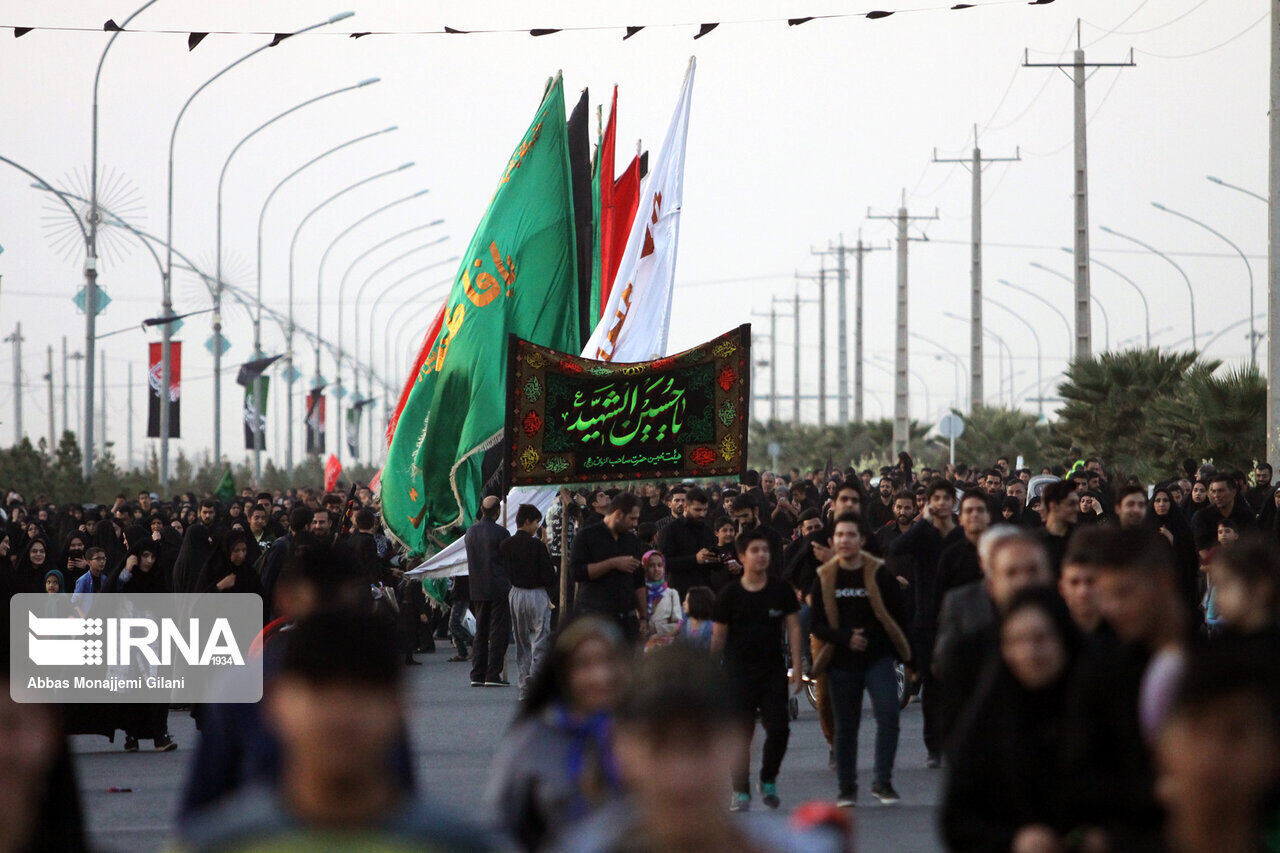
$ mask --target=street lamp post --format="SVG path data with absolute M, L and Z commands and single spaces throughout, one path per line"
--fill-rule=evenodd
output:
M 356 266 L 371 254 L 400 238 L 434 226 L 444 220 L 437 221 L 416 226 L 384 239 L 366 250 L 352 260 L 344 272 L 339 285 L 338 302 L 338 324 L 337 343 L 341 349 L 343 341 L 343 327 L 345 308 L 346 303 L 345 298 L 346 287 L 351 273 Z M 355 324 L 357 343 L 352 361 L 353 365 L 353 393 L 359 396 L 360 380 L 360 370 L 354 368 L 358 363 L 358 337 L 359 325 Z
M 216 221 L 215 280 L 213 290 L 213 411 L 213 455 L 217 464 L 221 462 L 221 420 L 222 304 L 223 283 L 222 268 L 223 254 L 222 247 L 223 225 L 223 190 L 226 174 L 234 156 L 249 140 L 278 121 L 303 108 L 333 96 L 377 83 L 380 79 L 375 77 L 363 80 L 356 84 L 334 90 L 306 100 L 276 115 L 253 129 L 238 142 L 227 155 L 220 173 L 217 188 Z
M 1064 324 L 1066 330 L 1069 350 L 1068 363 L 1073 358 L 1073 349 L 1074 337 L 1071 330 L 1071 326 L 1063 312 L 1042 296 L 1031 289 L 1016 285 L 1004 279 L 998 279 L 999 283 L 1032 297 L 1048 307 L 1058 315 Z
M 256 282 L 258 306 L 253 318 L 254 340 L 254 359 L 262 358 L 264 354 L 261 347 L 262 291 L 262 262 L 263 228 L 266 211 L 271 201 L 282 187 L 299 174 L 321 160 L 341 150 L 371 138 L 396 131 L 398 127 L 394 125 L 384 129 L 359 136 L 332 147 L 307 161 L 284 177 L 268 194 L 261 207 L 257 228 L 257 263 Z M 254 463 L 255 481 L 261 483 L 262 432 L 255 431 Z M 260 411 L 263 405 L 262 378 L 255 380 L 254 396 L 255 408 Z
M 296 325 L 294 315 L 294 260 L 298 239 L 303 228 L 309 220 L 331 203 L 346 194 L 373 181 L 405 170 L 413 166 L 413 162 L 409 162 L 397 167 L 369 176 L 346 187 L 330 196 L 311 209 L 302 219 L 295 230 L 291 241 L 289 255 L 288 316 L 288 331 L 286 335 L 286 349 L 285 360 L 288 372 L 294 368 L 293 339 Z M 287 469 L 292 473 L 293 467 L 293 433 L 294 429 L 293 416 L 293 395 L 287 387 L 285 391 L 287 396 L 286 415 L 288 420 L 286 458 Z
M 926 409 L 925 418 L 930 417 L 932 412 L 931 398 L 928 384 L 921 374 L 916 369 L 909 369 L 909 373 L 919 382 L 924 392 Z M 879 355 L 872 355 L 873 361 L 866 362 L 880 369 L 891 376 L 896 375 L 884 364 L 894 364 L 891 360 Z
M 958 370 L 968 375 L 968 366 L 957 353 L 932 339 L 915 332 L 909 332 L 909 336 L 935 347 L 953 361 Z M 967 410 L 972 409 L 971 387 L 966 379 L 964 404 Z
M 1249 283 L 1249 315 L 1247 319 L 1250 326 L 1250 365 L 1256 367 L 1256 354 L 1257 342 L 1260 336 L 1256 331 L 1254 320 L 1254 278 L 1251 266 L 1246 255 L 1238 245 L 1220 232 L 1205 223 L 1186 214 L 1168 208 L 1162 204 L 1153 201 L 1152 205 L 1157 209 L 1193 223 L 1208 231 L 1229 245 L 1239 256 L 1246 266 Z
M 983 299 L 1002 309 L 1024 324 L 1031 334 L 1036 345 L 1037 359 L 1037 387 L 1043 383 L 1043 375 L 1042 371 L 1043 353 L 1040 339 L 1034 325 L 1019 314 L 998 301 L 985 297 Z M 1038 416 L 1043 419 L 1043 401 L 1038 399 Z
M 391 208 L 427 194 L 429 190 L 423 189 L 409 195 L 383 205 L 360 218 L 342 231 L 329 243 L 322 255 L 317 275 L 316 314 L 316 326 L 317 338 L 315 350 L 316 376 L 321 375 L 321 349 L 319 336 L 322 330 L 323 307 L 323 290 L 324 270 L 331 252 L 338 242 L 357 228 L 379 214 Z M 336 383 L 334 387 L 334 395 L 340 398 L 342 392 L 341 375 L 341 351 L 340 348 L 335 358 Z M 342 420 L 340 416 L 335 419 L 335 440 L 339 455 L 341 451 L 341 440 Z M 341 339 L 339 335 L 337 346 L 341 347 Z M 444 220 L 435 220 L 434 224 L 440 224 Z
M 1109 321 L 1109 316 L 1101 300 L 1095 295 L 1091 291 L 1090 296 L 1094 304 L 1098 309 L 1102 315 L 1104 320 L 1104 351 L 1110 350 Z M 1076 280 L 1037 262 L 1031 262 L 1031 266 L 1056 276 L 1070 283 L 1074 286 Z
M 1107 233 L 1138 245 L 1163 259 L 1177 270 L 1184 280 L 1188 290 L 1190 302 L 1191 328 L 1191 338 L 1193 349 L 1198 348 L 1196 326 L 1195 297 L 1191 282 L 1184 269 L 1167 255 L 1141 240 L 1114 230 L 1105 226 L 1100 226 L 1100 230 Z
M 1250 323 L 1252 328 L 1252 321 L 1256 319 L 1263 319 L 1267 315 L 1260 313 L 1251 318 L 1246 318 L 1235 322 L 1225 327 L 1211 337 L 1204 345 L 1202 352 L 1207 352 L 1208 348 L 1219 339 L 1228 332 L 1246 323 Z M 1250 366 L 1256 367 L 1255 364 Z
M 400 285 L 413 279 L 422 273 L 441 266 L 458 261 L 458 257 L 451 257 L 419 268 L 405 275 L 385 288 L 377 297 L 370 308 L 369 321 L 368 363 L 371 369 L 374 362 L 374 324 L 377 310 L 384 298 Z M 433 283 L 410 299 L 424 299 L 427 294 L 436 288 L 453 282 L 453 277 Z M 389 360 L 384 360 L 384 369 L 390 377 Z
M 1009 390 L 1011 401 L 1010 407 L 1012 408 L 1012 378 L 1014 370 L 1013 357 L 1010 349 L 1004 339 L 992 330 L 984 327 L 983 331 L 994 339 L 1005 355 L 1009 365 L 1010 383 L 1010 388 Z M 962 317 L 952 312 L 943 312 L 943 316 L 966 323 L 970 323 L 971 319 Z M 1001 373 L 1003 376 L 1003 368 L 1001 368 Z M 1003 377 L 1001 380 L 1003 390 Z M 1001 402 L 998 397 L 998 402 Z
M 1150 314 L 1148 301 L 1142 289 L 1130 278 L 1108 263 L 1099 260 L 1090 256 L 1090 263 L 1097 265 L 1109 271 L 1130 285 L 1138 294 L 1142 302 L 1144 311 L 1145 346 L 1149 349 L 1151 345 Z M 1061 247 L 1064 252 L 1074 255 L 1074 250 L 1068 247 Z
M 179 111 L 172 128 L 168 148 L 166 238 L 166 279 L 162 316 L 169 317 L 172 312 L 171 291 L 172 277 L 174 155 L 176 137 L 181 121 L 190 105 L 197 96 L 216 80 L 242 63 L 280 41 L 276 40 L 271 43 L 256 48 L 225 67 L 201 84 L 187 99 Z M 167 323 L 162 325 L 162 346 L 161 351 L 162 373 L 162 383 L 160 476 L 162 488 L 167 485 L 168 469 L 169 411 L 168 400 L 170 378 L 170 350 L 171 324 Z M 292 32 L 290 36 L 302 33 L 335 23 L 353 16 L 355 12 L 342 12 L 331 16 L 325 20 Z M 220 275 L 214 293 L 222 286 Z

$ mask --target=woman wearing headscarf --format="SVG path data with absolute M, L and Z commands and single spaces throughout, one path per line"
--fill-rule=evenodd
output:
M 214 549 L 214 542 L 211 529 L 203 524 L 196 522 L 188 527 L 174 564 L 170 578 L 170 589 L 176 593 L 188 593 L 196 591 L 200 576 Z
M 117 566 L 127 555 L 127 551 L 121 539 L 121 529 L 111 519 L 103 519 L 96 522 L 88 544 L 103 548 L 107 557 L 107 566 Z
M 999 654 L 989 661 L 973 697 L 957 722 L 948 763 L 948 782 L 941 814 L 941 831 L 952 851 L 1001 851 L 1062 848 L 1064 836 L 1076 826 L 1061 799 L 1062 778 L 1066 769 L 1069 686 L 1084 644 L 1061 598 L 1049 587 L 1032 587 L 1017 593 L 1002 619 L 999 631 Z
M 73 530 L 64 537 L 60 555 L 55 564 L 69 582 L 73 588 L 76 580 L 89 568 L 84 556 L 88 537 L 76 530 Z M 66 583 L 63 591 L 67 590 Z
M 56 568 L 47 541 L 41 537 L 28 541 L 21 553 L 13 573 L 14 586 L 18 592 L 33 593 L 43 592 L 44 587 L 44 573 L 51 568 Z
M 1147 506 L 1147 525 L 1160 534 L 1171 546 L 1175 559 L 1179 588 L 1190 612 L 1196 614 L 1196 621 L 1200 622 L 1200 603 L 1203 593 L 1202 573 L 1199 567 L 1199 558 L 1195 548 L 1193 534 L 1185 516 L 1178 510 L 1168 483 L 1155 486 Z
M 109 576 L 102 589 L 107 592 L 124 593 L 134 595 L 170 592 L 167 583 L 157 568 L 157 546 L 151 540 L 143 540 L 133 547 L 122 566 Z M 124 751 L 138 751 L 140 739 L 152 739 L 156 751 L 172 751 L 178 747 L 167 731 L 168 703 L 125 705 L 122 722 L 126 733 Z
M 629 650 L 619 629 L 614 624 L 595 617 L 582 617 L 566 625 L 553 643 L 544 667 L 533 675 L 517 718 L 497 749 L 485 797 L 493 815 L 524 850 L 539 850 L 554 843 L 569 827 L 621 794 L 621 785 L 612 751 L 612 717 L 625 687 Z
M 217 544 L 205 565 L 196 586 L 196 591 L 203 593 L 218 592 L 263 593 L 258 573 L 253 567 L 259 555 L 259 548 L 250 535 L 237 529 L 232 529 L 223 542 Z

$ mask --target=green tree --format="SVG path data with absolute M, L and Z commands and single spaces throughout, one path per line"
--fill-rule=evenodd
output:
M 1039 425 L 1037 415 L 1005 407 L 991 407 L 979 405 L 966 415 L 954 410 L 953 414 L 962 418 L 965 426 L 963 434 L 956 441 L 956 462 L 985 467 L 990 466 L 999 456 L 1007 456 L 1011 463 L 1021 454 L 1027 466 L 1036 467 L 1044 464 L 1048 458 L 1045 448 L 1050 434 L 1047 426 Z M 950 446 L 946 439 L 940 439 L 942 444 Z

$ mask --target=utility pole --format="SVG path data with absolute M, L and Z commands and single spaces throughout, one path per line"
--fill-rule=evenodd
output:
M 1269 123 L 1269 197 L 1270 205 L 1268 223 L 1268 267 L 1267 422 L 1266 459 L 1280 459 L 1280 211 L 1280 93 L 1280 16 L 1280 0 L 1271 0 L 1270 102 Z
M 837 372 L 837 417 L 840 424 L 849 423 L 848 401 L 849 397 L 847 335 L 847 273 L 845 259 L 846 249 L 841 234 L 839 246 L 829 246 L 825 251 L 811 250 L 811 254 L 825 257 L 829 255 L 836 255 L 837 297 L 837 347 L 838 351 Z M 824 348 L 823 361 L 825 366 L 826 355 Z M 826 386 L 824 381 L 822 387 L 825 395 Z M 824 404 L 821 409 L 826 409 Z M 823 311 L 825 317 L 825 305 Z
M 1086 82 L 1099 67 L 1135 67 L 1132 48 L 1127 62 L 1111 63 L 1086 63 L 1080 36 L 1080 23 L 1077 19 L 1077 46 L 1071 63 L 1029 63 L 1029 52 L 1024 49 L 1024 67 L 1043 67 L 1063 69 L 1071 68 L 1074 91 L 1074 165 L 1075 233 L 1074 248 L 1075 270 L 1075 328 L 1076 342 L 1074 354 L 1077 359 L 1091 359 L 1091 314 L 1088 215 L 1086 109 Z
M 817 282 L 819 287 L 819 331 L 818 354 L 818 423 L 820 427 L 827 424 L 826 410 L 827 400 L 826 363 L 826 324 L 827 320 L 826 301 L 826 280 L 825 257 L 823 257 L 818 276 L 797 274 L 797 279 Z
M 972 173 L 971 225 L 971 254 L 970 387 L 974 390 L 970 399 L 983 400 L 983 382 L 984 360 L 983 341 L 982 244 L 982 172 L 986 164 L 997 162 L 1012 162 L 1020 160 L 1020 148 L 1016 147 L 1014 157 L 983 158 L 978 142 L 978 128 L 974 124 L 974 146 L 970 160 L 960 159 L 939 159 L 935 147 L 933 163 L 952 163 L 962 165 Z
M 126 444 L 126 457 L 124 471 L 132 470 L 133 451 L 133 363 L 130 361 L 127 366 L 127 387 Z
M 107 447 L 107 401 L 106 364 L 106 351 L 100 351 L 98 355 L 100 359 L 101 409 L 99 434 L 100 438 L 100 455 L 105 456 Z
M 752 312 L 752 317 L 770 317 L 770 331 L 768 335 L 770 346 L 769 362 L 761 362 L 755 357 L 754 352 L 750 367 L 751 398 L 749 408 L 750 418 L 755 418 L 755 402 L 757 398 L 756 366 L 767 364 L 770 370 L 770 381 L 769 404 L 770 420 L 777 420 L 776 353 L 776 309 L 772 308 L 769 312 Z M 753 331 L 753 338 L 760 338 L 765 336 Z
M 67 338 L 63 335 L 62 340 L 62 424 L 63 432 L 69 431 L 70 427 L 68 419 L 68 399 L 69 395 L 68 372 L 68 363 Z
M 912 216 L 908 213 L 904 189 L 902 193 L 902 203 L 896 215 L 872 215 L 868 212 L 869 219 L 895 220 L 897 227 L 897 278 L 895 356 L 895 393 L 893 435 L 893 453 L 909 452 L 910 436 L 909 408 L 908 317 L 908 245 L 911 240 L 927 240 L 927 237 L 911 238 L 908 233 L 909 224 L 916 220 L 935 220 L 939 218 L 937 211 L 931 216 Z
M 24 434 L 22 414 L 22 368 L 21 363 L 23 339 L 21 333 L 21 322 L 16 324 L 14 333 L 3 340 L 13 343 L 13 373 L 14 395 L 14 442 L 15 446 L 21 443 Z
M 72 361 L 76 363 L 75 369 L 76 373 L 75 386 L 77 395 L 76 410 L 76 423 L 84 423 L 81 419 L 82 415 L 84 399 L 83 386 L 81 380 L 81 371 L 80 362 L 85 361 L 85 355 L 80 352 L 72 352 L 69 357 Z M 84 431 L 80 431 L 79 437 L 82 442 L 85 438 Z
M 47 381 L 48 431 L 49 436 L 48 453 L 52 459 L 56 449 L 56 433 L 54 399 L 53 348 L 51 344 L 47 346 L 47 372 L 43 378 Z

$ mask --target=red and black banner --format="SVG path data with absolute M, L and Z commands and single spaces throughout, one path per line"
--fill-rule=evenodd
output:
M 162 342 L 149 343 L 148 382 L 149 387 L 148 420 L 147 437 L 152 438 L 160 438 L 161 431 Z M 181 357 L 181 342 L 170 341 L 170 385 L 167 395 L 169 406 L 169 438 L 180 438 Z
M 313 388 L 306 397 L 305 418 L 305 451 L 309 454 L 322 454 L 325 450 L 325 442 L 326 426 L 325 422 L 326 406 L 326 399 L 322 388 Z

